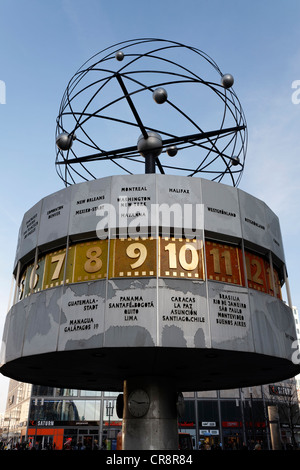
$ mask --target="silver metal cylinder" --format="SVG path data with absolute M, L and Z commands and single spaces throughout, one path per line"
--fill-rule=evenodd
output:
M 176 389 L 172 380 L 158 377 L 138 377 L 129 379 L 124 382 L 124 405 L 122 435 L 122 446 L 123 450 L 178 450 L 178 431 L 176 401 Z M 139 406 L 141 406 L 141 399 L 135 397 L 142 396 L 140 391 L 144 391 L 149 400 L 149 405 L 144 410 L 139 411 Z M 131 407 L 133 399 L 137 407 L 136 409 Z M 141 416 L 137 416 L 145 411 L 147 409 L 146 413 Z
M 279 425 L 279 416 L 277 406 L 268 406 L 268 415 L 270 426 L 270 432 L 271 438 L 272 450 L 281 450 L 280 428 Z

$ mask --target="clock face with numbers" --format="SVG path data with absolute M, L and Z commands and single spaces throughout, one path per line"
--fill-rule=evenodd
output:
M 148 395 L 147 392 L 141 389 L 137 389 L 130 393 L 130 394 L 128 398 L 128 408 L 130 412 L 131 415 L 135 417 L 142 417 L 148 412 L 150 404 L 150 400 Z

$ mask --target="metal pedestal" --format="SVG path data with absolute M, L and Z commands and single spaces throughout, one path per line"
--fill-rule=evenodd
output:
M 272 446 L 272 450 L 281 450 L 280 428 L 279 421 L 279 416 L 277 406 L 269 406 L 268 409 L 268 414 L 270 426 L 271 442 Z
M 124 382 L 124 406 L 123 417 L 122 446 L 123 450 L 178 450 L 178 428 L 176 404 L 176 389 L 171 379 L 156 377 L 139 377 L 129 379 Z M 131 414 L 128 407 L 128 400 L 132 391 L 141 390 L 146 392 L 149 398 L 149 410 L 142 416 L 136 417 Z

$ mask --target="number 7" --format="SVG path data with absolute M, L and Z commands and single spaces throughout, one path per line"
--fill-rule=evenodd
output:
M 57 262 L 57 264 L 53 273 L 51 280 L 54 280 L 59 278 L 64 261 L 65 257 L 65 253 L 61 253 L 51 258 L 51 263 L 53 263 Z

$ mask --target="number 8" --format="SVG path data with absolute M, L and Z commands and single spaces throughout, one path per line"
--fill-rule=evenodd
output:
M 86 257 L 88 258 L 84 265 L 84 268 L 87 273 L 94 273 L 101 269 L 102 265 L 102 262 L 100 258 L 99 258 L 102 253 L 102 251 L 100 247 L 92 247 L 88 249 L 86 253 Z

